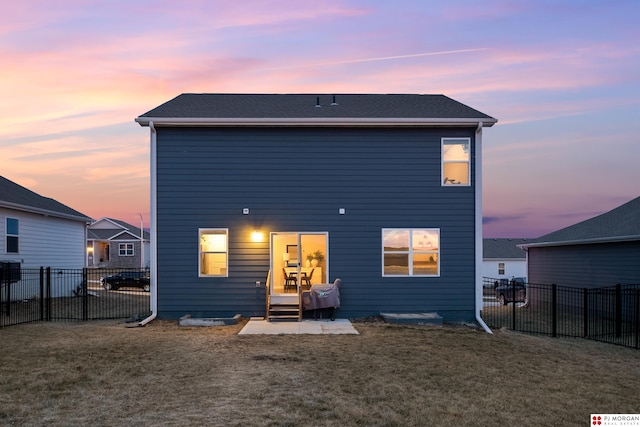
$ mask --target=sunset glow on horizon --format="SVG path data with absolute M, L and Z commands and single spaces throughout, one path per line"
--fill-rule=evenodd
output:
M 219 1 L 96 1 L 58 0 L 48 3 L 30 0 L 4 3 L 0 26 L 0 94 L 0 175 L 46 197 L 51 197 L 93 218 L 110 217 L 139 225 L 140 214 L 149 228 L 149 129 L 137 125 L 133 119 L 182 93 L 404 93 L 443 94 L 498 119 L 497 125 L 483 130 L 483 209 L 485 237 L 537 237 L 607 211 L 640 195 L 640 27 L 636 24 L 640 3 L 633 1 L 566 0 L 533 2 L 489 1 L 409 1 L 395 2 L 352 0 L 295 2 L 290 0 L 229 2 Z

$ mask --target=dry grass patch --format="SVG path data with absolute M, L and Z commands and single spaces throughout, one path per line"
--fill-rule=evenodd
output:
M 498 331 L 493 336 L 474 329 L 397 326 L 380 323 L 355 323 L 360 335 L 325 335 L 237 336 L 242 325 L 210 328 L 177 326 L 177 322 L 155 321 L 143 328 L 125 328 L 122 323 L 112 321 L 77 324 L 30 324 L 0 329 L 1 348 L 0 361 L 0 425 L 109 425 L 329 426 L 340 425 L 356 426 L 493 425 L 586 425 L 590 413 L 640 413 L 640 353 L 634 350 L 590 341 L 555 339 Z

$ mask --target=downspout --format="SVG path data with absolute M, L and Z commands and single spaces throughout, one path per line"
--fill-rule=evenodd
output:
M 151 315 L 138 323 L 138 326 L 142 327 L 153 320 L 157 317 L 157 225 L 157 213 L 156 209 L 157 201 L 156 162 L 157 150 L 157 133 L 152 120 L 149 122 L 150 134 L 150 187 L 151 192 L 150 197 L 150 286 L 150 303 Z
M 476 303 L 475 316 L 477 321 L 487 333 L 492 334 L 491 330 L 481 318 L 481 309 L 483 305 L 483 290 L 482 277 L 483 247 L 482 218 L 482 134 L 483 122 L 478 122 L 475 134 L 476 136 L 475 141 L 476 169 L 475 192 L 476 206 L 475 231 L 476 260 L 475 277 Z

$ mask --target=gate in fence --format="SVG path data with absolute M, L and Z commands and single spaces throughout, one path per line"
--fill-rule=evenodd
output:
M 617 285 L 609 287 L 591 289 L 526 283 L 526 297 L 523 302 L 513 297 L 500 301 L 494 290 L 497 279 L 484 278 L 485 297 L 481 317 L 490 328 L 505 328 L 521 332 L 548 335 L 554 337 L 580 337 L 640 349 L 640 285 Z M 512 287 L 507 295 L 517 295 L 517 283 L 511 282 L 506 287 Z
M 151 314 L 148 281 L 148 270 L 96 269 L 56 269 L 51 267 L 35 269 L 9 269 L 0 267 L 0 327 L 39 321 L 82 321 L 104 319 L 135 318 L 144 318 Z

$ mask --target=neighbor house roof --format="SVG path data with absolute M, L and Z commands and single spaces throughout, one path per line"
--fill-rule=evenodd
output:
M 420 125 L 476 125 L 480 122 L 485 128 L 497 123 L 496 119 L 443 95 L 395 94 L 243 94 L 181 94 L 175 98 L 140 116 L 136 120 L 141 126 L 148 126 L 151 121 L 155 125 L 258 125 L 265 126 L 302 124 L 307 125 Z
M 87 240 L 113 240 L 119 238 L 123 233 L 127 233 L 136 239 L 140 239 L 140 228 L 120 220 L 105 217 L 93 222 L 88 228 L 87 233 Z M 105 222 L 114 224 L 114 228 L 91 228 L 91 226 L 99 222 Z M 150 236 L 148 231 L 143 230 L 143 240 L 149 240 Z
M 12 209 L 39 214 L 47 216 L 57 217 L 85 222 L 91 221 L 91 218 L 53 199 L 42 196 L 12 181 L 0 176 L 0 207 Z
M 621 241 L 640 240 L 640 196 L 612 210 L 595 217 L 537 238 L 532 243 L 521 245 L 523 248 L 543 246 L 554 246 L 593 243 L 599 243 Z
M 525 244 L 531 241 L 531 239 L 517 238 L 483 238 L 483 259 L 526 259 L 526 253 L 517 245 Z

